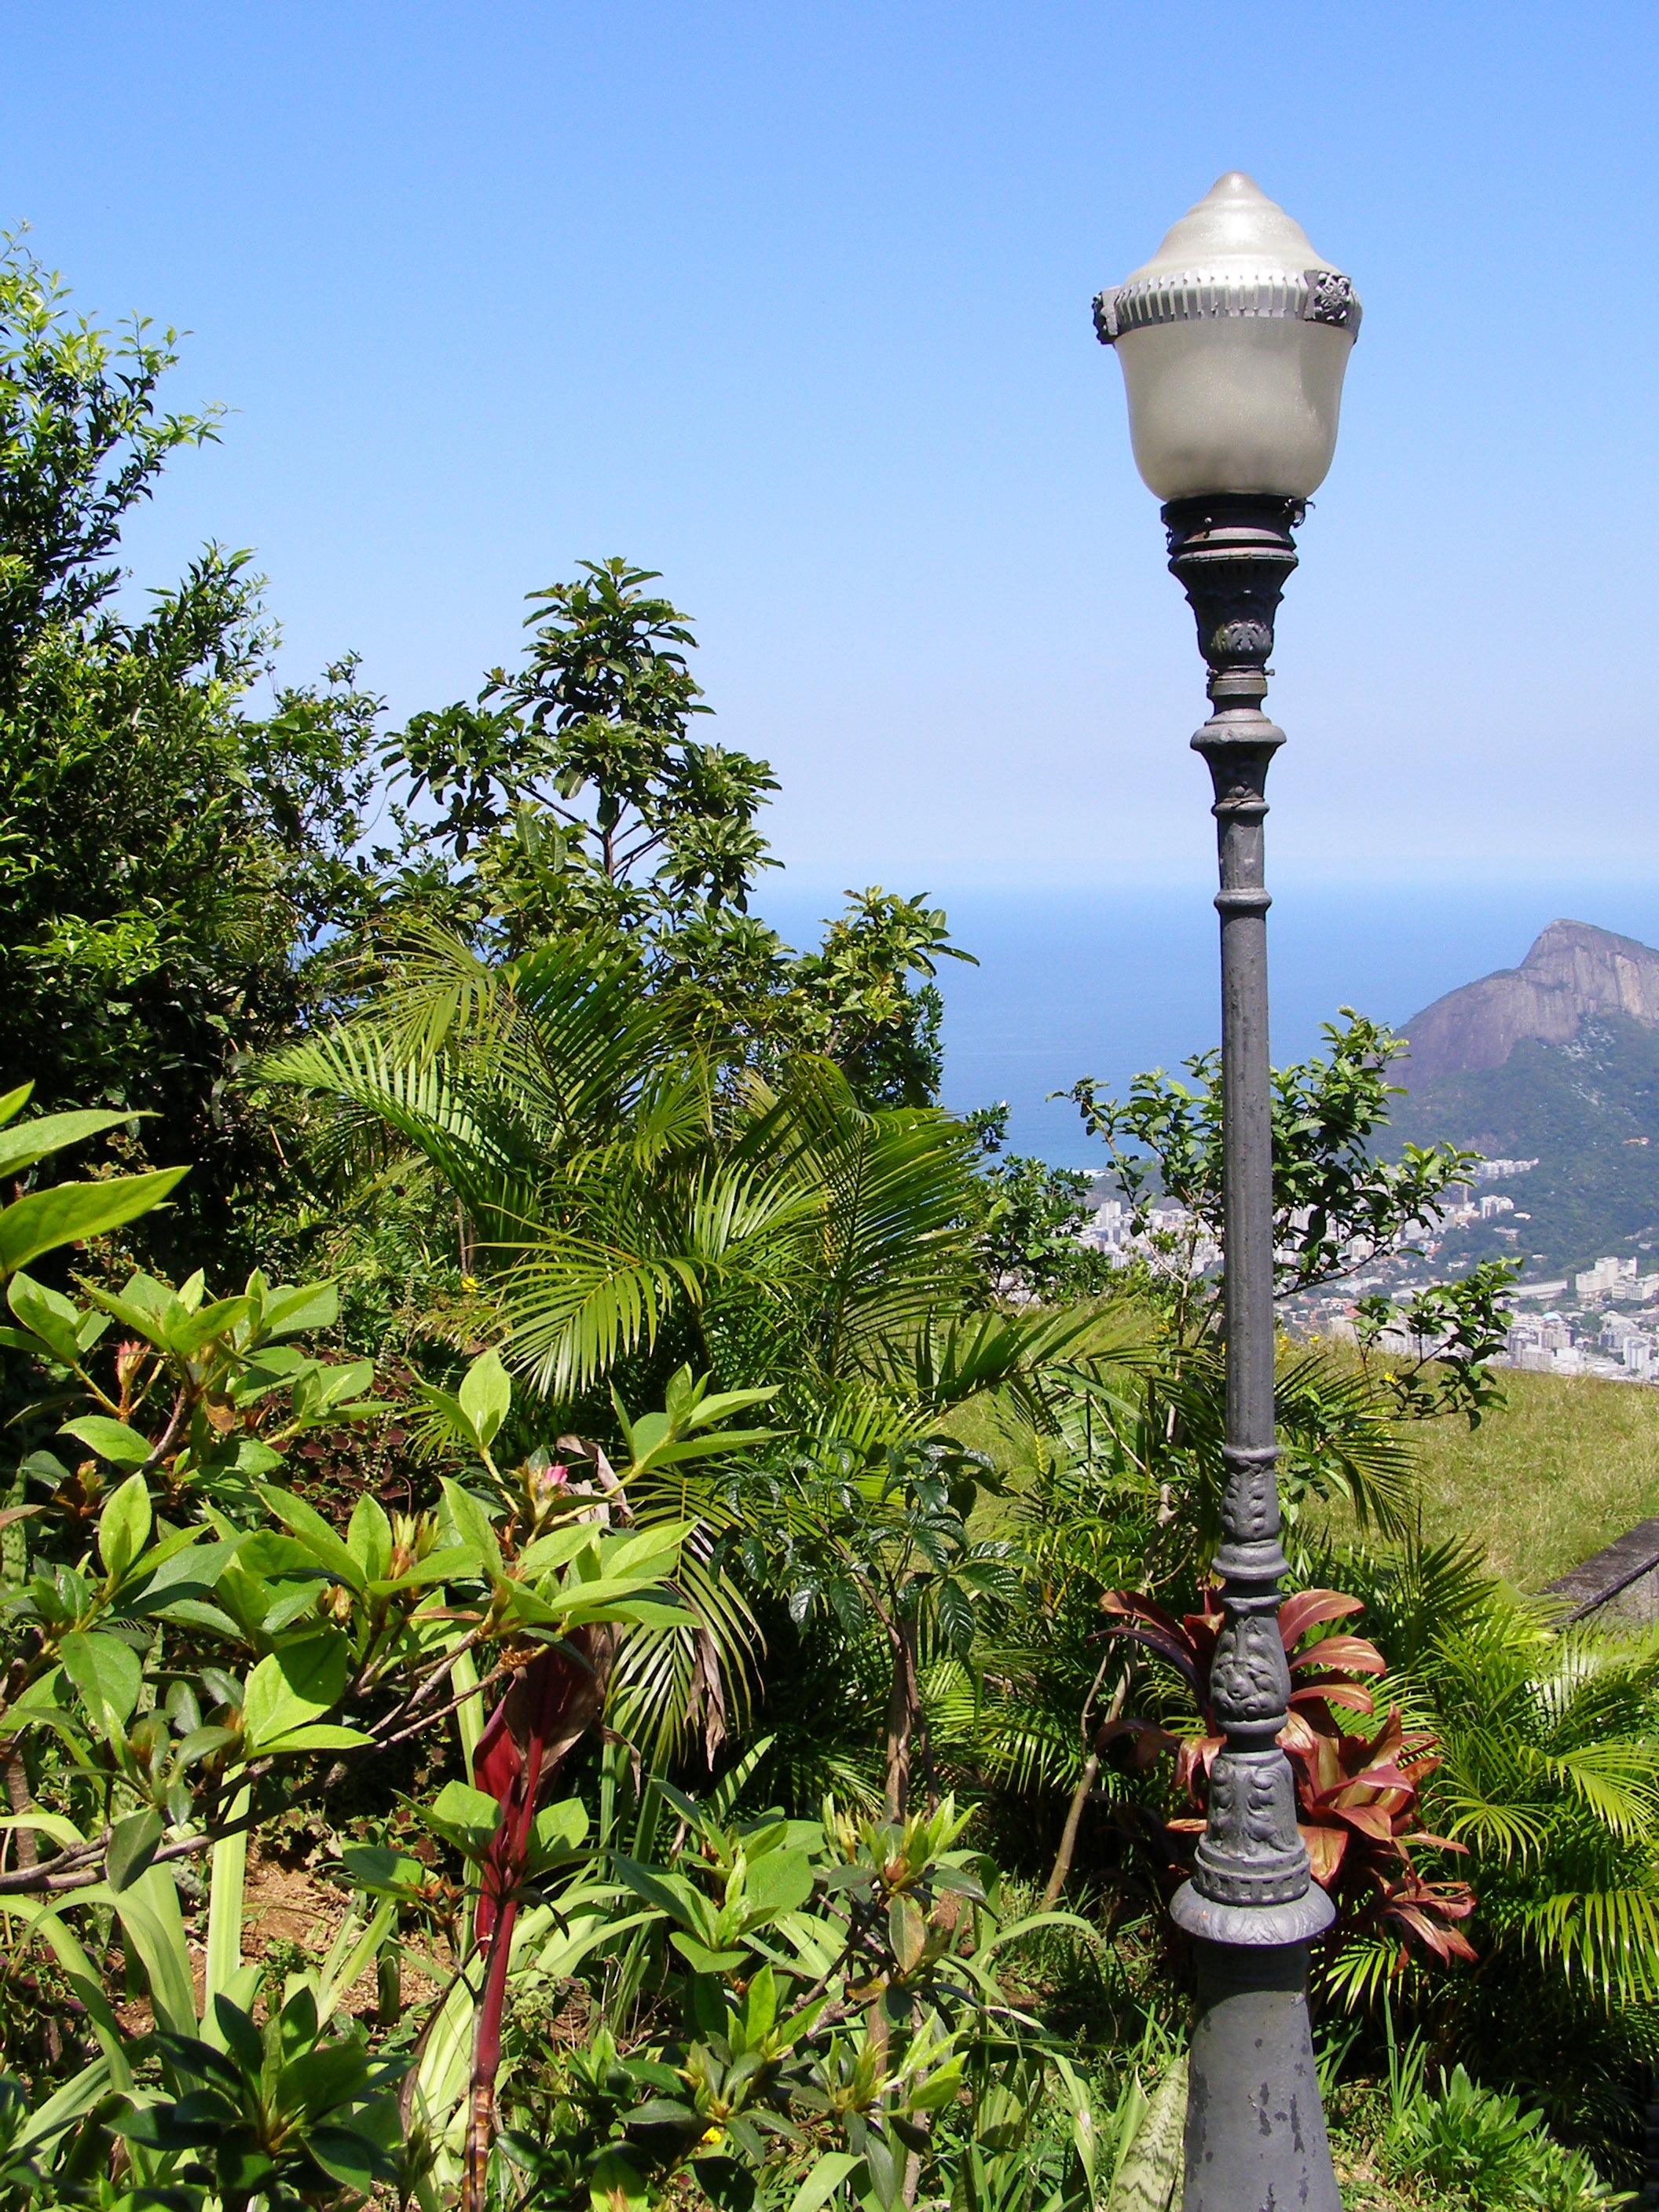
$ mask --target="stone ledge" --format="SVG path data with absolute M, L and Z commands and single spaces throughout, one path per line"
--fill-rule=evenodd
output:
M 1614 1618 L 1647 1625 L 1659 1619 L 1659 1516 L 1640 1522 L 1609 1545 L 1547 1587 L 1541 1595 L 1564 1603 L 1569 1622 L 1609 1610 Z

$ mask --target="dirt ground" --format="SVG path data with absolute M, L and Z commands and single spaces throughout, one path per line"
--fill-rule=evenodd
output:
M 245 1963 L 263 1963 L 276 1951 L 286 1972 L 322 1963 L 349 1909 L 349 1893 L 324 1871 L 256 1848 L 250 1853 L 245 1883 L 242 1954 Z M 442 1962 L 433 1959 L 419 1964 L 405 1951 L 402 1963 L 402 1996 L 404 2008 L 427 2003 L 438 1994 L 448 1975 Z M 198 2014 L 205 1994 L 206 1906 L 185 1915 Z M 369 2025 L 378 2018 L 378 1988 L 373 1967 L 359 1978 L 348 1994 L 344 2010 Z M 136 2035 L 147 2032 L 154 2023 L 148 2000 L 137 1997 L 116 2008 L 122 2027 Z M 296 1959 L 288 1947 L 296 1947 L 305 1956 Z M 264 1997 L 256 2010 L 264 2018 Z

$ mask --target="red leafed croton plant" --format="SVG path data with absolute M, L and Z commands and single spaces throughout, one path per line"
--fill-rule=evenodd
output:
M 1299 1826 L 1315 1876 L 1339 1908 L 1334 1941 L 1375 1935 L 1397 1941 L 1396 1969 L 1413 1953 L 1443 1961 L 1476 1956 L 1459 1926 L 1474 1910 L 1475 1895 L 1465 1882 L 1431 1880 L 1419 1869 L 1413 1854 L 1423 1850 L 1462 1851 L 1464 1846 L 1425 1831 L 1419 1819 L 1420 1787 L 1439 1764 L 1432 1736 L 1407 1729 L 1396 1706 L 1372 1734 L 1342 1726 L 1340 1711 L 1373 1721 L 1376 1705 L 1363 1678 L 1383 1676 L 1387 1663 L 1374 1643 L 1341 1629 L 1316 1634 L 1364 1610 L 1359 1599 L 1318 1588 L 1291 1595 L 1282 1605 L 1278 1622 L 1293 1683 L 1287 1721 L 1278 1739 L 1295 1774 Z M 1100 1601 L 1115 1634 L 1139 1643 L 1176 1670 L 1198 1705 L 1203 1733 L 1179 1736 L 1146 1721 L 1121 1717 L 1108 1723 L 1102 1740 L 1129 1736 L 1143 1765 L 1165 1751 L 1175 1754 L 1176 1779 L 1194 1814 L 1162 1823 L 1173 1846 L 1183 1852 L 1204 1829 L 1209 1773 L 1224 1742 L 1207 1697 L 1211 1668 L 1224 1620 L 1218 1593 L 1206 1589 L 1203 1611 L 1177 1620 L 1144 1595 L 1110 1590 Z

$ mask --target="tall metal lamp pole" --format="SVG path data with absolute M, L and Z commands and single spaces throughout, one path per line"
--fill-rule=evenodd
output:
M 1224 1540 L 1217 1559 L 1224 1619 L 1209 1687 L 1225 1741 L 1211 1775 L 1206 1830 L 1172 1916 L 1196 1942 L 1200 2002 L 1191 2053 L 1182 2212 L 1340 2212 L 1312 2052 L 1306 1997 L 1308 1944 L 1334 1917 L 1298 1834 L 1291 1770 L 1276 1740 L 1286 1720 L 1291 1683 L 1277 1622 L 1282 1574 L 1274 1424 L 1273 1218 L 1263 821 L 1267 770 L 1284 734 L 1262 712 L 1278 601 L 1297 558 L 1291 534 L 1334 458 L 1342 380 L 1361 314 L 1351 283 L 1319 258 L 1300 228 L 1243 174 L 1231 173 L 1173 228 L 1153 260 L 1096 301 L 1096 326 L 1124 368 L 1136 465 L 1163 505 L 1171 566 L 1194 607 L 1213 713 L 1192 739 L 1212 776 L 1219 858 L 1224 1100 L 1224 1316 L 1227 1382 Z

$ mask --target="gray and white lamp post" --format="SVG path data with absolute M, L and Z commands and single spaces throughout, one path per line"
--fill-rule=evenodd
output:
M 1173 227 L 1153 258 L 1095 302 L 1097 330 L 1123 367 L 1136 466 L 1163 505 L 1171 567 L 1194 607 L 1213 713 L 1192 739 L 1212 778 L 1219 857 L 1224 1099 L 1224 1318 L 1227 1382 L 1224 1540 L 1216 1561 L 1225 1619 L 1211 1676 L 1211 1698 L 1226 1742 L 1212 1771 L 1206 1830 L 1172 1914 L 1196 1943 L 1200 2005 L 1191 2050 L 1183 2212 L 1340 2212 L 1312 2053 L 1306 1998 L 1307 1945 L 1334 1917 L 1297 1832 L 1292 1773 L 1275 1741 L 1286 1719 L 1291 1682 L 1276 1622 L 1284 1560 L 1275 1469 L 1273 1200 L 1263 825 L 1267 769 L 1284 733 L 1261 712 L 1279 595 L 1297 558 L 1291 534 L 1333 459 L 1343 377 L 1361 316 L 1350 280 L 1320 258 L 1299 226 L 1243 174 L 1232 173 Z

